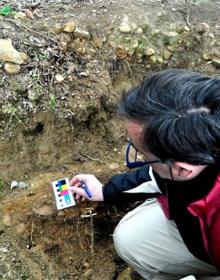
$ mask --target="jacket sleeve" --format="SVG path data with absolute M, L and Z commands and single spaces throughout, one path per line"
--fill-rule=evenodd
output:
M 151 180 L 151 178 L 149 174 L 149 167 L 145 167 L 129 173 L 125 173 L 118 175 L 113 176 L 110 180 L 103 188 L 103 192 L 104 202 L 107 204 L 121 205 L 127 202 L 132 202 L 142 200 L 150 197 L 155 196 L 155 194 L 137 193 L 132 193 L 124 192 L 130 190 L 138 186 L 143 183 Z

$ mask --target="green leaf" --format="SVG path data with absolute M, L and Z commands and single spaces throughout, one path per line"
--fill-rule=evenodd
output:
M 12 11 L 11 7 L 9 6 L 4 6 L 4 7 L 0 9 L 0 14 L 4 16 L 8 16 Z

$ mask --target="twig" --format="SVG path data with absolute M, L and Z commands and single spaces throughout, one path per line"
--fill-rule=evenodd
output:
M 84 157 L 92 160 L 95 161 L 102 163 L 102 161 L 96 158 L 94 158 L 91 156 L 87 154 L 85 154 L 81 152 L 80 151 L 80 155 Z
M 42 37 L 55 43 L 58 44 L 58 42 L 54 39 L 37 31 L 34 30 L 28 27 L 22 23 L 16 20 L 3 18 L 5 19 L 3 20 L 6 21 L 10 22 L 14 24 L 18 27 L 20 28 L 22 27 L 26 29 L 28 31 L 32 33 L 34 33 Z
M 30 240 L 29 244 L 28 245 L 28 249 L 32 248 L 33 244 L 33 234 L 35 229 L 33 221 L 32 221 L 31 225 Z
M 93 218 L 93 214 L 90 208 L 90 218 L 91 232 L 91 242 L 90 246 L 91 252 L 92 257 L 94 257 L 94 227 Z

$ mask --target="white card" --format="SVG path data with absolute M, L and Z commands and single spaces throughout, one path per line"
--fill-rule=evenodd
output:
M 56 202 L 56 206 L 58 210 L 70 207 L 75 205 L 76 204 L 75 201 L 72 191 L 70 190 L 70 186 L 69 179 L 67 178 L 63 178 L 52 182 L 52 186 L 54 193 Z

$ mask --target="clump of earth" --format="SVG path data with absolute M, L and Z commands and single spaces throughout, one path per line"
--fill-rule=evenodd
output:
M 112 235 L 115 226 L 128 208 L 118 209 L 114 207 L 108 207 L 101 203 L 78 203 L 75 207 L 57 211 L 52 190 L 50 185 L 52 181 L 66 177 L 70 178 L 77 173 L 92 173 L 105 183 L 111 176 L 128 170 L 124 165 L 124 156 L 127 138 L 122 121 L 117 115 L 117 104 L 122 92 L 136 85 L 145 77 L 156 71 L 171 68 L 187 69 L 218 76 L 220 67 L 220 39 L 219 5 L 216 1 L 139 1 L 121 0 L 117 1 L 93 0 L 87 1 L 51 0 L 35 1 L 23 0 L 18 2 L 5 0 L 0 3 L 0 155 L 0 202 L 0 279 L 117 279 L 132 279 L 129 268 L 127 273 L 119 274 L 126 266 L 117 256 L 112 243 Z

